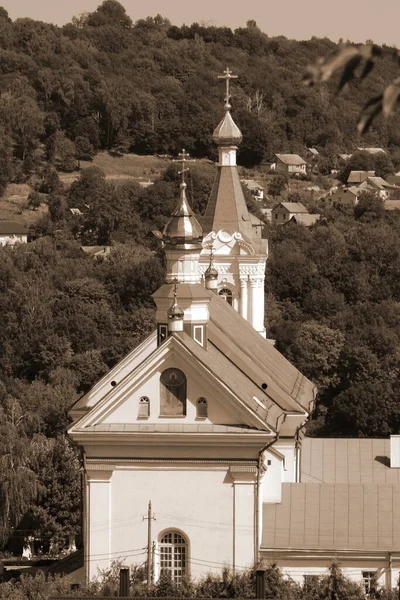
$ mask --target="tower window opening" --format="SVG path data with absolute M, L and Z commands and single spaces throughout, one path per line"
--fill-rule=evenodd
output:
M 227 288 L 222 288 L 219 292 L 219 296 L 224 300 L 232 307 L 233 301 L 232 291 Z

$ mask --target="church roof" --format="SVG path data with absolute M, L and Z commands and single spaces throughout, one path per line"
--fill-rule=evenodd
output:
M 275 550 L 284 549 L 343 551 L 347 550 L 368 551 L 397 551 L 400 547 L 400 484 L 392 485 L 376 484 L 339 484 L 282 483 L 282 503 L 263 503 L 263 528 L 261 549 Z
M 359 483 L 368 484 L 400 484 L 400 469 L 390 468 L 390 439 L 379 439 L 309 438 L 305 437 L 302 442 L 301 461 L 301 481 L 313 483 L 344 483 L 355 484 Z
M 112 368 L 94 388 L 98 390 L 96 401 L 92 401 L 93 391 L 89 392 L 74 405 L 73 410 L 77 416 L 85 414 L 88 408 L 95 406 L 124 385 L 124 380 L 132 376 L 137 377 L 140 371 L 141 364 L 157 353 L 164 353 L 169 344 L 176 344 L 186 349 L 196 360 L 203 367 L 260 419 L 271 430 L 275 430 L 286 412 L 295 413 L 301 416 L 310 409 L 314 402 L 315 386 L 305 377 L 299 371 L 226 302 L 198 284 L 178 284 L 177 289 L 179 298 L 179 288 L 185 285 L 188 289 L 195 288 L 202 288 L 204 295 L 210 298 L 209 307 L 210 319 L 208 327 L 208 342 L 206 350 L 184 332 L 175 333 L 157 348 L 148 343 L 142 344 L 138 349 L 140 360 L 135 359 L 135 353 L 132 353 L 133 367 L 129 369 L 125 359 Z M 108 382 L 116 380 L 119 384 L 113 388 Z M 169 284 L 173 296 L 173 286 Z
M 301 483 L 283 483 L 281 504 L 264 504 L 263 509 L 264 518 L 262 546 L 269 549 L 308 549 L 397 551 L 400 547 L 400 468 L 390 468 L 390 439 L 377 439 L 307 438 L 302 440 L 301 455 Z
M 212 294 L 209 306 L 210 316 L 209 335 L 213 340 L 213 325 L 224 334 L 229 341 L 231 347 L 226 350 L 228 355 L 233 361 L 234 349 L 240 354 L 243 363 L 250 362 L 260 369 L 267 384 L 267 392 L 280 406 L 284 400 L 289 403 L 294 401 L 307 411 L 309 411 L 314 401 L 314 396 L 316 389 L 315 385 L 309 380 L 292 364 L 267 340 L 256 331 L 239 313 L 218 297 Z M 260 380 L 259 385 L 265 382 Z
M 240 232 L 246 237 L 248 241 L 253 242 L 253 227 L 244 196 L 241 184 L 236 166 L 219 167 L 208 202 L 202 224 L 204 236 L 213 231 L 217 232 L 221 229 L 227 229 L 232 232 Z

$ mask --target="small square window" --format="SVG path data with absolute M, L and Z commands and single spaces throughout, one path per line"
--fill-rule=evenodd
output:
M 203 347 L 204 343 L 204 326 L 202 325 L 195 325 L 193 328 L 193 337 L 196 342 Z

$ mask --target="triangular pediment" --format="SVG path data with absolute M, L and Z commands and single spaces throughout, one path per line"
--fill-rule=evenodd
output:
M 235 391 L 235 381 L 231 386 L 218 375 L 217 370 L 210 368 L 208 352 L 202 348 L 184 333 L 178 337 L 172 336 L 122 379 L 120 383 L 104 394 L 92 408 L 71 427 L 70 432 L 73 438 L 75 433 L 81 431 L 113 431 L 130 426 L 133 431 L 145 430 L 158 425 L 162 427 L 177 423 L 184 428 L 197 425 L 200 432 L 203 425 L 248 428 L 270 432 L 271 428 L 267 422 L 268 409 L 262 405 L 262 401 L 252 398 L 251 384 L 247 390 L 245 399 Z M 185 415 L 176 417 L 162 415 L 161 406 L 161 394 L 160 375 L 167 369 L 178 369 L 186 375 L 187 390 Z M 207 417 L 199 419 L 197 415 L 197 401 L 201 396 L 207 399 Z M 140 398 L 149 398 L 150 407 L 149 415 L 144 418 L 140 411 Z M 236 375 L 238 379 L 245 377 L 239 371 Z M 214 353 L 220 352 L 214 349 Z

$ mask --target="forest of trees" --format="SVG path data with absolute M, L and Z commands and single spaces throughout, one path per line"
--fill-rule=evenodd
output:
M 139 153 L 177 153 L 183 146 L 194 156 L 215 156 L 211 135 L 222 114 L 223 88 L 216 78 L 228 64 L 239 77 L 234 86 L 233 98 L 234 116 L 245 135 L 239 151 L 239 162 L 250 167 L 277 152 L 301 152 L 305 146 L 315 146 L 327 156 L 353 150 L 357 140 L 356 123 L 360 105 L 397 74 L 397 66 L 389 56 L 382 58 L 378 66 L 362 85 L 357 84 L 337 97 L 333 94 L 336 84 L 335 78 L 315 88 L 307 88 L 301 84 L 305 66 L 338 47 L 328 39 L 313 39 L 301 42 L 266 35 L 252 21 L 233 31 L 226 27 L 192 25 L 177 27 L 161 16 L 151 17 L 133 23 L 117 0 L 105 0 L 94 12 L 76 18 L 62 28 L 27 18 L 11 21 L 4 8 L 0 13 L 0 191 L 7 181 L 25 182 L 34 173 L 42 174 L 43 158 L 65 170 L 74 170 L 77 160 L 91 157 L 101 148 L 120 154 L 127 151 Z M 385 121 L 378 118 L 364 140 L 365 145 L 397 146 L 400 140 L 400 116 Z
M 11 20 L 0 7 L 0 194 L 9 182 L 28 182 L 35 188 L 29 200 L 32 209 L 45 197 L 49 211 L 31 229 L 32 242 L 13 248 L 0 248 L 0 509 L 0 548 L 20 548 L 26 533 L 33 531 L 45 547 L 80 531 L 80 490 L 79 453 L 65 439 L 68 407 L 122 357 L 154 329 L 154 310 L 151 295 L 164 281 L 164 258 L 150 232 L 163 227 L 178 198 L 177 166 L 168 167 L 152 187 L 143 190 L 134 181 L 111 183 L 97 167 L 85 168 L 69 189 L 62 185 L 56 170 L 74 170 L 78 159 L 89 159 L 101 149 L 116 153 L 177 153 L 183 146 L 195 156 L 215 157 L 211 134 L 221 117 L 223 91 L 215 76 L 228 65 L 240 76 L 234 90 L 234 115 L 244 134 L 238 160 L 251 166 L 279 151 L 301 151 L 305 145 L 319 147 L 323 159 L 353 148 L 357 141 L 355 124 L 360 104 L 379 86 L 393 78 L 397 67 L 384 58 L 366 83 L 333 99 L 334 81 L 312 89 L 300 87 L 304 66 L 336 46 L 328 40 L 293 41 L 268 37 L 252 22 L 234 31 L 224 27 L 175 26 L 159 16 L 132 23 L 119 2 L 107 0 L 95 11 L 61 28 L 28 19 Z M 319 387 L 318 405 L 307 430 L 310 435 L 379 437 L 399 432 L 400 318 L 400 220 L 384 212 L 381 201 L 366 194 L 355 210 L 317 207 L 323 218 L 309 230 L 300 226 L 266 227 L 271 249 L 266 280 L 268 336 L 276 339 L 276 347 Z M 215 174 L 215 166 L 203 161 L 191 167 L 188 195 L 196 214 L 203 214 Z M 362 144 L 390 147 L 394 164 L 400 164 L 397 147 L 400 142 L 399 116 L 375 122 Z M 82 245 L 113 245 L 109 260 L 97 261 L 80 250 Z M 379 174 L 389 167 L 386 160 L 357 155 L 353 161 L 372 161 Z M 80 208 L 82 215 L 72 215 L 69 208 Z

